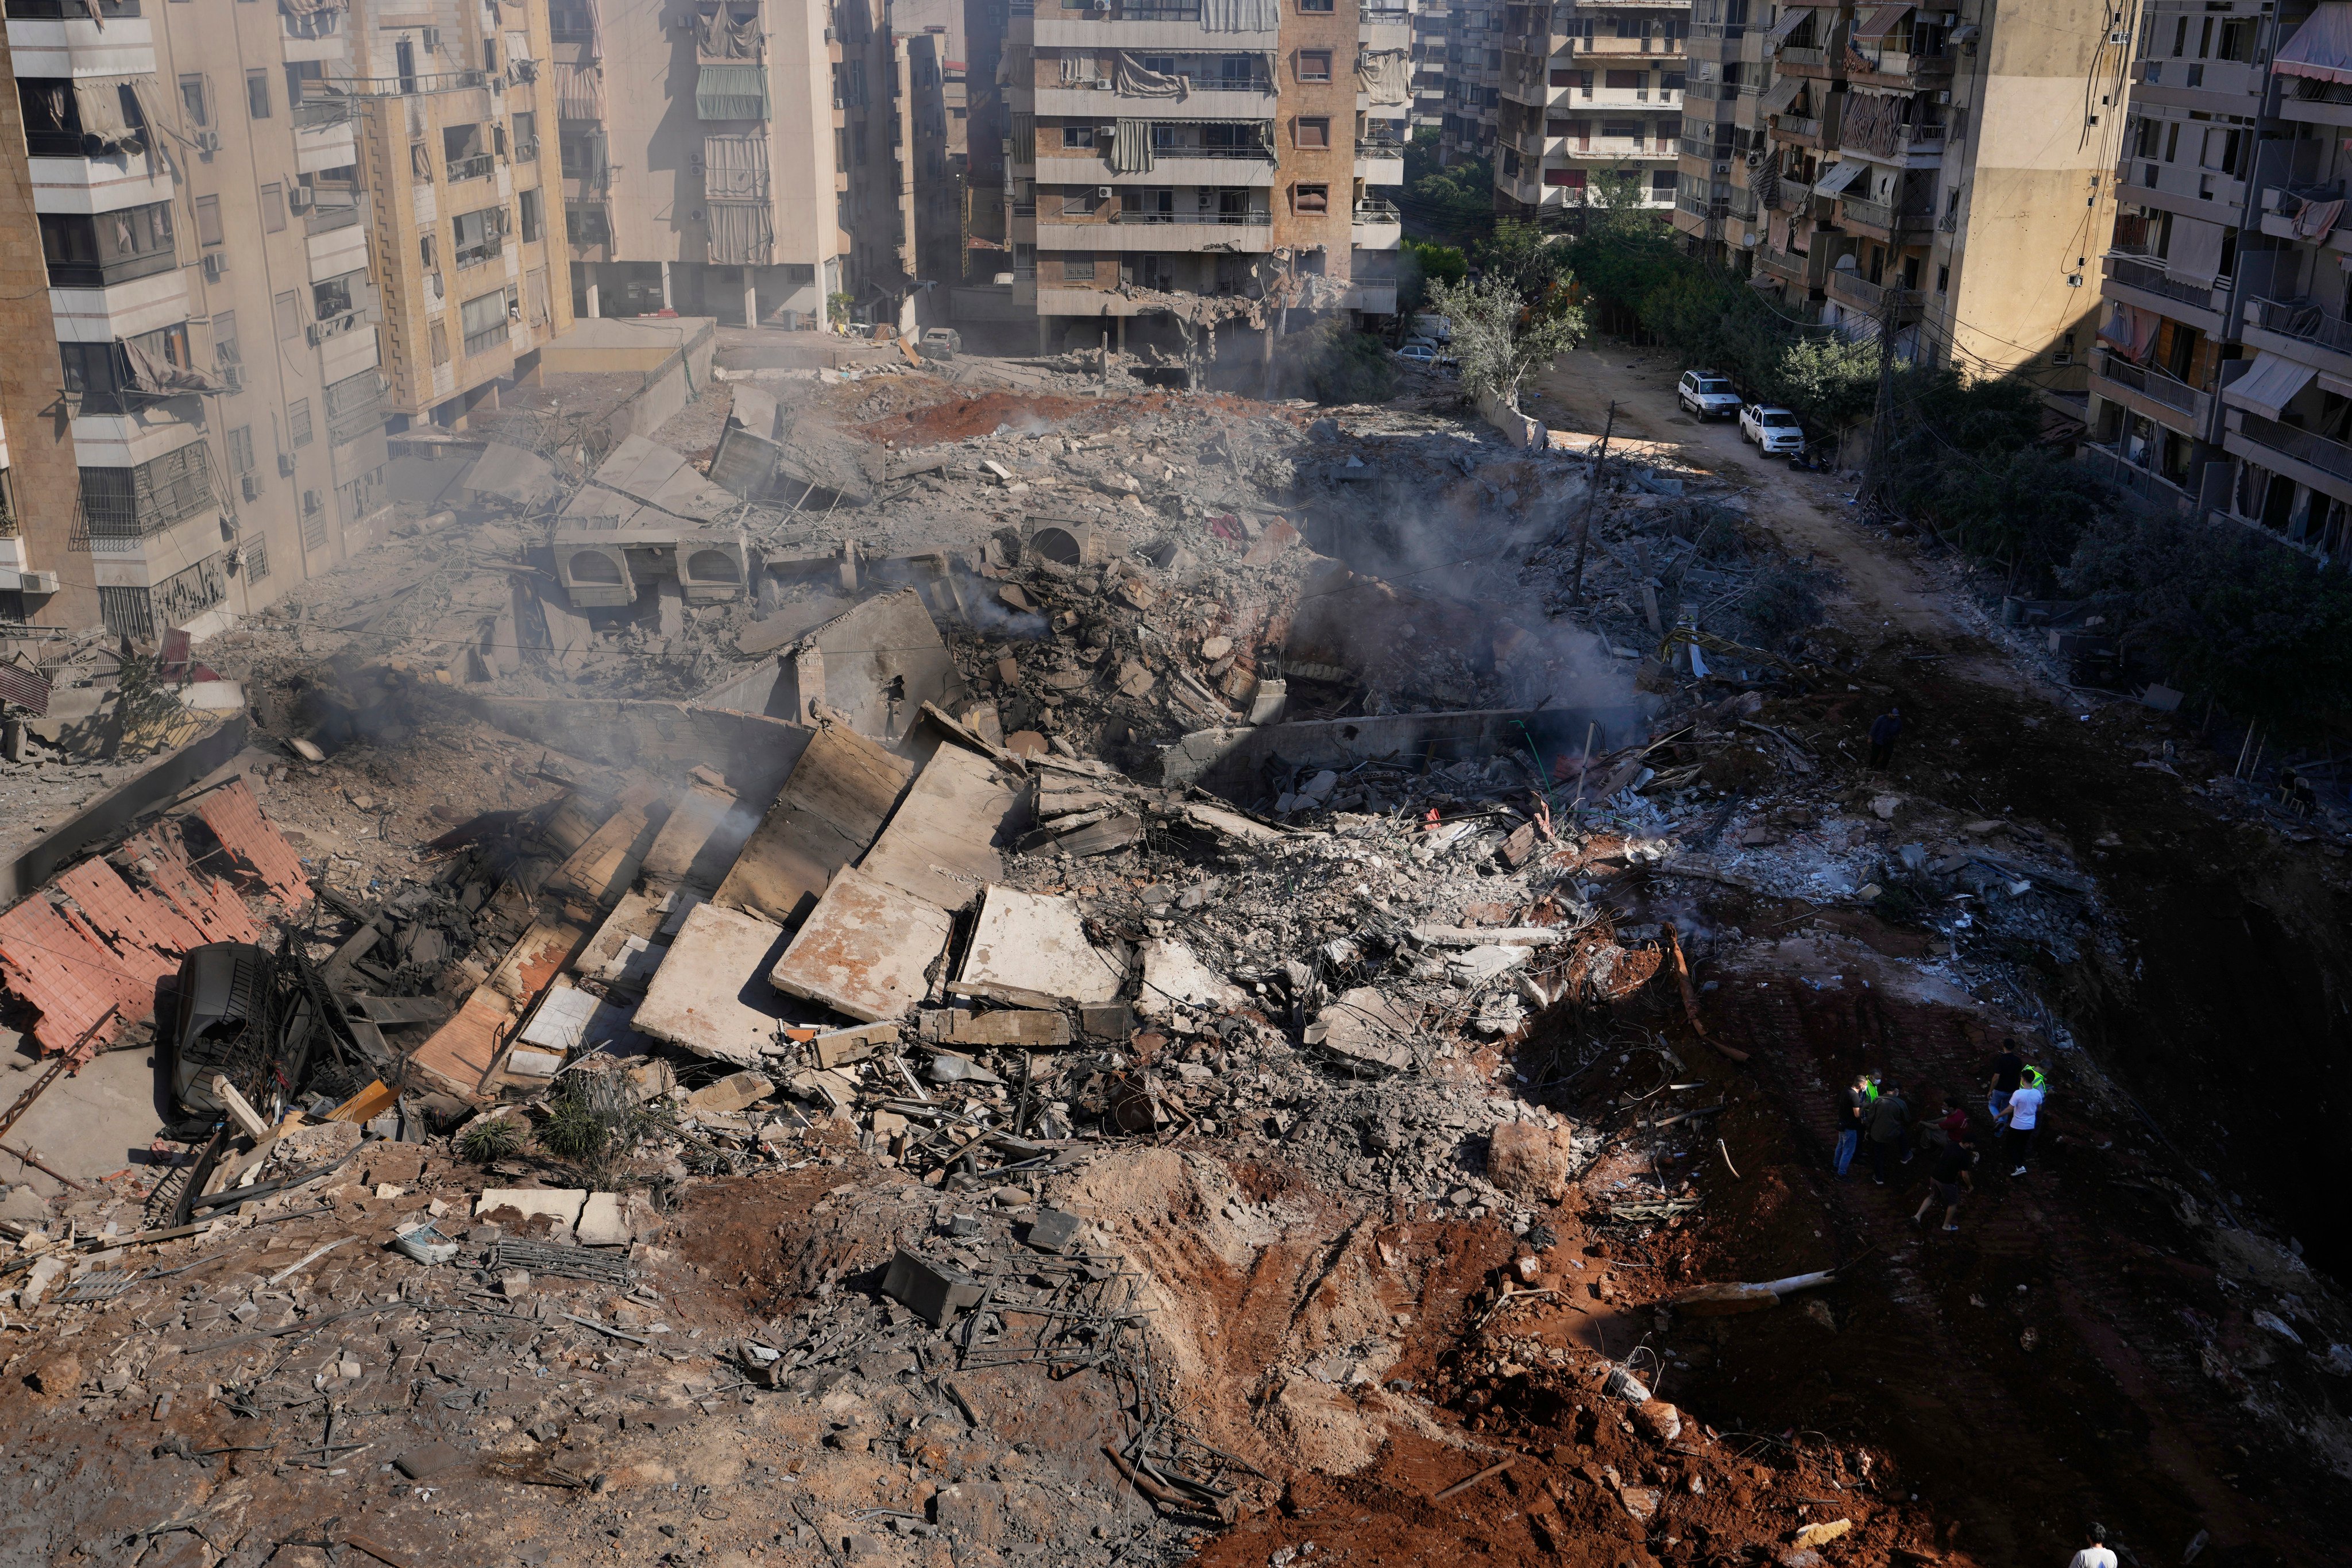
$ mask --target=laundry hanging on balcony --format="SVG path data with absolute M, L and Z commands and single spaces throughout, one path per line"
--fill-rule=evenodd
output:
M 1274 32 L 1279 27 L 1279 0 L 1202 0 L 1201 16 L 1202 30 L 1209 32 Z
M 602 121 L 605 115 L 604 80 L 601 65 L 596 63 L 566 64 L 559 62 L 556 67 L 556 96 L 559 119 L 577 121 Z
M 2332 232 L 2341 218 L 2347 204 L 2342 196 L 2321 198 L 2298 196 L 2290 194 L 2283 196 L 2278 211 L 2290 220 L 2295 234 L 2301 238 L 2316 241 L 2323 240 Z
M 1117 58 L 1114 82 L 1118 96 L 1181 100 L 1189 98 L 1190 83 L 1182 75 L 1149 69 L 1131 53 L 1121 51 Z
M 756 15 L 738 20 L 723 6 L 697 18 L 698 42 L 703 59 L 760 59 L 764 41 L 763 33 Z
M 2222 403 L 2274 421 L 2283 419 L 2284 407 L 2318 374 L 2315 369 L 2267 351 L 2258 353 L 2251 369 L 2221 389 Z
M 701 66 L 696 97 L 698 117 L 704 120 L 767 120 L 770 112 L 767 75 L 763 67 L 754 64 L 718 64 Z
M 1399 104 L 1408 102 L 1411 97 L 1409 51 L 1402 49 L 1360 50 L 1355 68 L 1360 88 L 1376 104 Z
M 2098 337 L 2135 363 L 2144 363 L 2153 344 L 2160 326 L 2160 318 L 2153 312 L 2119 302 L 2114 305 L 2112 318 L 2099 330 Z
M 1122 119 L 1117 122 L 1111 149 L 1110 163 L 1114 172 L 1125 174 L 1151 172 L 1155 167 L 1150 121 Z
M 2352 4 L 2330 3 L 2321 5 L 2276 53 L 2272 68 L 2280 74 L 2339 84 L 2352 84 Z
M 1099 62 L 1096 57 L 1089 55 L 1065 54 L 1059 61 L 1061 84 L 1065 86 L 1090 85 L 1101 79 Z

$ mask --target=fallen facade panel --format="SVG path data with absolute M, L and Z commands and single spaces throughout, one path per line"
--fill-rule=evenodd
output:
M 768 971 L 783 934 L 780 928 L 751 915 L 709 903 L 697 905 L 689 913 L 651 981 L 632 1021 L 637 1031 L 705 1057 L 747 1067 L 774 1050 L 788 1010 L 769 983 Z
M 835 877 L 771 974 L 775 986 L 864 1023 L 901 1018 L 929 994 L 931 972 L 944 952 L 953 924 L 947 911 L 867 873 L 845 868 Z
M 971 903 L 987 885 L 1003 879 L 1003 860 L 996 846 L 1005 841 L 1025 815 L 1021 788 L 1006 772 L 959 745 L 942 744 L 933 752 L 889 823 L 860 865 L 862 870 L 940 909 L 958 910 Z
M 954 994 L 1028 1007 L 1047 1007 L 1113 1001 L 1119 995 L 1127 976 L 1127 962 L 1101 952 L 1087 940 L 1077 903 L 1070 898 L 1025 893 L 999 885 L 986 889 L 966 957 L 950 989 Z
M 874 844 L 914 773 L 910 763 L 843 726 L 829 725 L 818 730 L 713 896 L 716 902 L 785 925 L 807 913 L 837 870 L 855 863 Z

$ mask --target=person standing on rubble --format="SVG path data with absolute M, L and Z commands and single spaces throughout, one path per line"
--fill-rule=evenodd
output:
M 1971 1171 L 1979 1157 L 1972 1135 L 1963 1124 L 1959 1131 L 1940 1152 L 1931 1171 L 1930 1193 L 1912 1217 L 1913 1226 L 1924 1226 L 1931 1210 L 1940 1204 L 1944 1209 L 1943 1232 L 1958 1232 L 1957 1215 L 1964 1190 L 1973 1192 Z
M 2036 1068 L 2023 1068 L 2021 1082 L 1996 1120 L 1998 1125 L 2005 1125 L 2002 1152 L 2005 1161 L 2015 1161 L 2010 1174 L 2019 1178 L 2028 1173 L 2025 1161 L 2038 1129 L 2039 1113 L 2044 1096 L 2044 1077 Z
M 1895 744 L 1902 731 L 1903 721 L 1899 707 L 1890 706 L 1889 710 L 1874 721 L 1869 730 L 1870 753 L 1869 767 L 1882 772 L 1890 766 Z
M 1992 1077 L 1989 1088 L 1988 1111 L 1997 1121 L 2019 1085 L 2025 1066 L 2014 1039 L 2004 1039 L 2001 1052 L 1992 1061 Z
M 1868 1137 L 1875 1184 L 1885 1184 L 1889 1159 L 1898 1153 L 1906 1163 L 1912 1158 L 1905 1144 L 1909 1115 L 1908 1106 L 1898 1087 L 1884 1083 L 1870 1112 Z
M 2070 1561 L 2069 1568 L 2118 1568 L 2116 1552 L 2105 1545 L 2106 1532 L 2103 1524 L 2093 1522 L 2086 1527 L 2084 1545 Z
M 1840 1094 L 1839 1129 L 1833 1162 L 1835 1176 L 1840 1180 L 1846 1180 L 1863 1132 L 1865 1115 L 1871 1102 L 1871 1083 L 1867 1074 L 1858 1074 L 1851 1085 Z

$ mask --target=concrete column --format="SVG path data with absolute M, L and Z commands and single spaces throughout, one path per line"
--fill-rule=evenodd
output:
M 1038 319 L 1038 353 L 1042 357 L 1052 353 L 1053 318 L 1042 315 Z
M 1123 354 L 1127 352 L 1128 325 L 1129 318 L 1124 315 L 1117 317 L 1117 350 Z
M 743 305 L 746 327 L 756 327 L 760 320 L 757 292 L 753 268 L 747 265 L 742 269 Z
M 599 289 L 594 273 L 592 269 L 584 289 L 584 300 L 587 316 L 593 319 L 601 316 Z
M 659 263 L 663 310 L 673 310 L 671 266 L 667 259 Z

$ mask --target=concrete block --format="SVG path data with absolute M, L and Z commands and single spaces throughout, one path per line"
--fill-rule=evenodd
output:
M 504 1234 L 519 1237 L 541 1237 L 569 1243 L 574 1239 L 575 1230 L 590 1194 L 580 1189 L 488 1189 L 479 1195 L 472 1217 L 499 1225 Z
M 633 1239 L 631 1228 L 619 1195 L 609 1193 L 588 1194 L 579 1217 L 577 1237 L 580 1245 L 593 1247 L 625 1247 Z
M 876 1023 L 903 1016 L 929 994 L 930 971 L 944 952 L 952 925 L 947 910 L 863 872 L 845 868 L 835 879 L 769 975 L 777 990 L 813 1001 L 852 1018 Z
M 1029 1008 L 1108 1002 L 1118 996 L 1126 980 L 1126 964 L 1097 949 L 1086 936 L 1077 902 L 1070 898 L 1033 894 L 992 885 L 984 891 L 970 949 L 951 990 L 959 994 L 982 997 Z
M 708 903 L 694 907 L 651 982 L 632 1022 L 638 1031 L 713 1059 L 751 1067 L 773 1048 L 785 1008 L 765 976 L 783 935 L 779 928 L 751 915 Z

